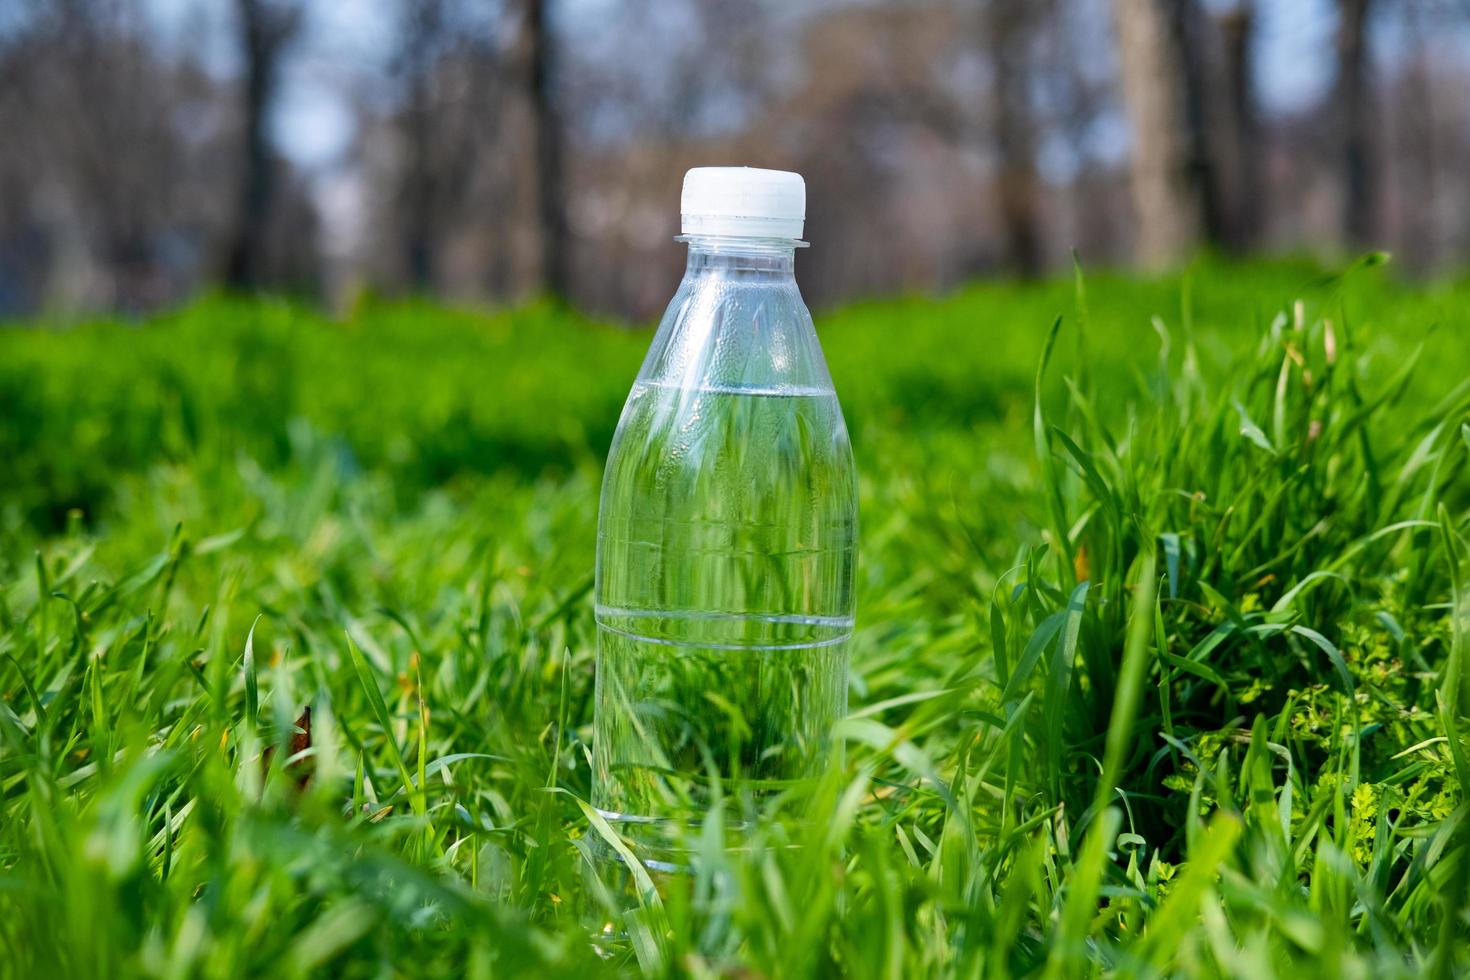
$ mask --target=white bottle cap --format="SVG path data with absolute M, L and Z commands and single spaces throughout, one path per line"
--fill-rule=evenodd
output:
M 689 170 L 685 175 L 681 201 L 682 233 L 692 235 L 800 239 L 805 218 L 805 187 L 803 178 L 798 173 L 745 167 L 701 167 Z

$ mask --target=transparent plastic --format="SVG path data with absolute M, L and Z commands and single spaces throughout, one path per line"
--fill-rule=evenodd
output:
M 597 657 L 593 803 L 647 866 L 664 871 L 685 867 L 680 842 L 719 797 L 735 815 L 755 812 L 763 802 L 809 782 L 829 762 L 829 731 L 846 712 L 848 645 L 853 626 L 857 510 L 855 470 L 847 431 L 811 318 L 794 282 L 794 240 L 689 237 L 688 265 L 626 403 L 609 455 L 601 496 L 596 574 Z M 738 847 L 739 820 L 726 835 Z

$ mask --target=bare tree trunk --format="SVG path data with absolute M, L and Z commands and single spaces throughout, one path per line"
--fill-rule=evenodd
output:
M 404 185 L 405 211 L 404 259 L 410 285 L 415 292 L 426 293 L 434 288 L 437 266 L 437 223 L 434 205 L 436 198 L 429 146 L 430 126 L 427 119 L 427 106 L 413 105 L 408 108 L 407 131 L 410 159 Z
M 1238 0 L 1236 7 L 1221 17 L 1220 26 L 1224 38 L 1230 156 L 1233 162 L 1230 217 L 1226 222 L 1226 244 L 1237 253 L 1247 252 L 1258 243 L 1262 215 L 1261 198 L 1263 186 L 1261 171 L 1260 128 L 1253 88 L 1254 64 L 1252 49 L 1255 26 L 1254 0 Z
M 1411 269 L 1431 269 L 1447 254 L 1442 217 L 1454 214 L 1458 209 L 1444 206 L 1440 199 L 1441 170 L 1440 163 L 1445 135 L 1456 134 L 1456 128 L 1441 122 L 1434 49 L 1434 30 L 1443 28 L 1443 21 L 1436 23 L 1436 11 L 1423 5 L 1404 9 L 1405 65 L 1396 87 L 1401 91 L 1394 100 L 1394 126 L 1385 126 L 1394 141 L 1388 151 L 1394 164 L 1380 172 L 1379 181 L 1386 190 L 1391 173 L 1397 186 L 1395 206 L 1389 209 L 1396 219 L 1390 228 L 1378 227 L 1379 241 L 1390 240 Z
M 300 7 L 271 4 L 266 0 L 235 0 L 245 63 L 245 95 L 243 108 L 244 156 L 234 228 L 227 252 L 225 274 L 228 285 L 248 290 L 259 286 L 263 277 L 268 224 L 274 195 L 274 162 L 266 129 L 267 115 L 276 90 L 281 52 L 299 25 Z
M 1352 246 L 1367 246 L 1372 244 L 1376 231 L 1376 198 L 1371 145 L 1371 128 L 1366 40 L 1366 26 L 1372 4 L 1371 0 L 1338 0 L 1339 23 L 1336 44 L 1337 66 L 1337 106 L 1341 116 L 1342 231 L 1346 242 Z
M 1005 263 L 1011 272 L 1030 279 L 1040 273 L 1043 261 L 1040 233 L 1040 186 L 1035 164 L 1035 143 L 1029 96 L 1028 43 L 1031 34 L 1033 0 L 992 0 L 988 9 L 988 33 L 993 74 L 991 90 L 999 168 L 997 186 L 999 211 L 1003 228 Z
M 432 102 L 430 88 L 436 50 L 442 38 L 443 10 L 439 0 L 410 0 L 401 51 L 402 69 L 407 76 L 407 90 L 404 109 L 404 133 L 408 156 L 401 189 L 404 210 L 403 257 L 411 289 L 426 293 L 434 287 L 438 245 L 435 176 L 433 163 L 435 107 Z
M 1204 239 L 1213 245 L 1223 241 L 1226 234 L 1224 196 L 1209 117 L 1213 91 L 1208 73 L 1209 59 L 1204 38 L 1205 18 L 1197 0 L 1163 0 L 1169 16 L 1169 26 L 1180 71 L 1185 111 L 1186 166 L 1189 186 L 1199 201 Z
M 1209 206 L 1212 181 L 1204 145 L 1204 100 L 1198 61 L 1190 65 L 1188 15 L 1193 9 L 1192 0 L 1112 0 L 1118 37 L 1124 96 L 1133 136 L 1132 187 L 1138 222 L 1137 254 L 1141 262 L 1155 267 L 1177 261 L 1191 251 L 1218 217 L 1218 208 Z
M 563 136 L 555 100 L 555 54 L 548 14 L 549 0 L 527 0 L 526 27 L 528 34 L 528 81 L 535 132 L 538 214 L 541 238 L 541 276 L 543 289 L 554 298 L 565 299 L 569 291 L 569 238 L 565 207 L 563 171 Z

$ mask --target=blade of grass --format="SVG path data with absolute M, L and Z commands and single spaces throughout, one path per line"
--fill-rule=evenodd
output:
M 399 773 L 403 788 L 415 813 L 422 817 L 425 811 L 423 786 L 416 786 L 393 734 L 392 718 L 367 662 L 349 632 L 344 631 L 347 642 L 350 659 L 360 683 L 367 697 L 369 705 L 382 731 L 391 761 Z

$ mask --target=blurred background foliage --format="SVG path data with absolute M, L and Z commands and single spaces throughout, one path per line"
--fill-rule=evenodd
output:
M 161 464 L 212 468 L 230 477 L 241 458 L 273 470 L 291 459 L 293 423 L 330 435 L 350 472 L 384 471 L 406 507 L 424 491 L 489 474 L 526 480 L 599 466 L 650 335 L 643 331 L 610 330 L 548 301 L 494 313 L 456 311 L 418 300 L 368 299 L 334 319 L 302 303 L 241 300 L 217 293 L 133 330 L 104 319 L 65 330 L 0 331 L 0 453 L 8 468 L 0 498 L 11 523 L 59 531 L 74 510 L 89 522 L 103 520 L 119 479 Z M 1082 319 L 1074 282 L 1059 278 L 1036 283 L 978 282 L 938 302 L 918 297 L 861 302 L 821 316 L 819 327 L 862 465 L 877 474 L 911 456 L 896 445 L 1005 429 L 1027 432 L 1034 370 L 1045 331 L 1058 315 Z M 1086 345 L 1058 353 L 1059 362 L 1114 379 L 1097 396 L 1102 409 L 1115 414 L 1139 394 L 1139 375 L 1170 321 L 1178 332 L 1186 306 L 1203 348 L 1221 361 L 1260 334 L 1278 311 L 1298 297 L 1338 301 L 1375 327 L 1374 363 L 1384 372 L 1422 343 L 1427 353 L 1419 378 L 1440 395 L 1465 371 L 1464 346 L 1455 328 L 1470 300 L 1470 284 L 1448 281 L 1427 290 L 1376 272 L 1339 280 L 1306 263 L 1234 263 L 1207 260 L 1181 277 L 1087 276 Z M 966 446 L 938 459 L 947 471 L 974 457 L 978 447 Z
M 980 276 L 1065 271 L 1074 248 L 1089 267 L 1175 264 L 1199 249 L 1340 255 L 1368 247 L 1392 249 L 1404 270 L 1425 274 L 1456 268 L 1470 249 L 1470 7 L 1459 0 L 636 0 L 10 0 L 0 13 L 0 317 L 159 309 L 215 284 L 280 292 L 347 310 L 364 289 L 498 304 L 549 293 L 606 316 L 645 318 L 659 311 L 678 266 L 676 194 L 690 165 L 743 164 L 798 170 L 808 178 L 811 250 L 801 258 L 803 289 L 819 307 L 858 297 L 945 289 Z

